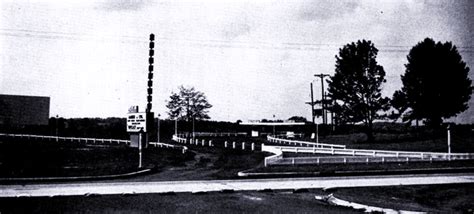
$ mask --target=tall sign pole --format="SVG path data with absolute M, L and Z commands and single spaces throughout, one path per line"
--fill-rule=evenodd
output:
M 153 88 L 152 90 L 153 82 L 153 74 L 154 66 L 153 68 L 154 61 L 154 57 L 153 59 L 154 53 L 154 41 L 155 37 L 154 34 L 150 34 L 150 38 L 149 49 L 150 47 L 149 54 L 149 62 L 148 71 L 149 71 L 148 75 L 148 79 L 147 98 L 147 105 L 146 112 L 149 113 L 151 112 L 152 106 L 152 98 Z
M 138 136 L 139 140 L 138 146 L 139 152 L 139 160 L 138 167 L 139 169 L 142 168 L 142 158 L 143 160 L 142 155 L 142 136 L 143 132 L 141 130 L 139 133 L 139 138 Z

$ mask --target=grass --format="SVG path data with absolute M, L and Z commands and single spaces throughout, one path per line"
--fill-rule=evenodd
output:
M 0 213 L 110 213 L 114 212 L 133 213 L 232 213 L 356 213 L 356 211 L 348 208 L 333 206 L 315 200 L 314 195 L 325 195 L 329 193 L 316 189 L 302 191 L 289 190 L 275 191 L 214 192 L 197 194 L 185 193 L 105 195 L 54 197 L 36 197 L 0 198 Z M 333 190 L 336 197 L 353 202 L 385 208 L 442 213 L 471 213 L 474 209 L 474 184 L 450 184 L 445 185 L 396 186 L 382 187 L 343 188 Z
M 100 147 L 81 144 L 71 143 L 41 142 L 2 142 L 0 145 L 0 177 L 56 177 L 79 176 L 104 175 L 117 174 L 132 172 L 138 170 L 138 149 L 121 146 Z M 186 160 L 192 159 L 192 157 L 181 155 L 181 150 L 161 150 L 156 148 L 152 148 L 144 152 L 144 163 L 146 168 L 159 168 L 165 166 L 183 165 Z
M 70 197 L 54 197 L 50 198 L 46 197 L 30 198 L 0 198 L 0 213 L 7 213 L 110 213 L 114 212 L 127 213 L 289 213 L 357 213 L 349 208 L 335 207 L 319 202 L 314 199 L 314 195 L 323 193 L 319 190 L 310 190 L 306 192 L 294 193 L 291 191 L 264 192 L 244 191 L 246 192 L 223 193 L 219 192 L 196 194 L 187 193 L 169 194 L 114 195 L 95 196 L 89 197 L 82 196 Z
M 235 149 L 236 150 L 211 147 L 213 148 L 198 146 L 189 146 L 189 151 L 192 155 L 194 159 L 186 161 L 184 165 L 176 166 L 166 166 L 159 169 L 158 173 L 138 177 L 131 179 L 137 181 L 166 180 L 197 180 L 220 179 L 229 179 L 238 178 L 237 173 L 244 170 L 258 166 L 263 166 L 263 161 L 265 154 L 261 152 L 251 152 L 251 151 Z
M 106 147 L 89 146 L 82 144 L 47 142 L 1 142 L 0 147 L 0 177 L 57 177 L 103 175 L 126 173 L 136 171 L 138 166 L 138 149 L 118 146 Z M 192 146 L 187 145 L 190 149 L 183 155 L 181 150 L 177 150 L 151 147 L 143 152 L 143 163 L 145 167 L 153 169 L 153 174 L 145 175 L 131 179 L 146 180 L 180 180 L 203 179 L 220 179 L 237 178 L 237 172 L 263 164 L 264 153 L 256 152 L 210 147 Z
M 347 148 L 356 149 L 365 149 L 388 150 L 411 151 L 442 152 L 447 152 L 448 150 L 446 136 L 436 136 L 432 134 L 423 133 L 418 135 L 413 133 L 375 133 L 375 142 L 367 143 L 365 134 L 361 133 L 353 133 L 355 134 L 334 135 L 320 136 L 319 141 L 321 143 L 346 145 Z M 451 146 L 452 152 L 460 153 L 469 152 L 474 152 L 474 132 L 464 131 L 462 132 L 452 132 L 451 136 Z M 300 140 L 314 142 L 314 139 L 305 138 Z
M 417 211 L 449 213 L 472 213 L 474 210 L 474 184 L 451 184 L 447 185 L 431 185 L 409 186 L 372 187 L 354 188 L 347 188 L 337 189 L 334 194 L 337 197 L 342 199 L 373 206 L 377 206 L 387 208 Z

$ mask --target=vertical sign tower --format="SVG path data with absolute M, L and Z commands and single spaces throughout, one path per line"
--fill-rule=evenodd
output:
M 154 41 L 155 37 L 154 34 L 150 34 L 149 53 L 149 62 L 148 71 L 149 71 L 148 75 L 148 79 L 147 98 L 147 105 L 146 112 L 149 113 L 151 112 L 152 106 L 152 98 L 153 88 L 152 90 L 153 82 L 153 75 L 154 65 L 153 67 L 154 61 L 154 57 L 153 59 L 154 53 Z
M 150 34 L 149 39 L 150 40 L 149 45 L 148 73 L 147 90 L 147 104 L 146 111 L 147 127 L 149 127 L 146 134 L 146 142 L 145 147 L 147 147 L 149 138 L 151 136 L 155 136 L 154 121 L 154 114 L 152 111 L 152 102 L 153 86 L 153 82 L 154 60 L 154 44 L 155 36 L 154 34 Z

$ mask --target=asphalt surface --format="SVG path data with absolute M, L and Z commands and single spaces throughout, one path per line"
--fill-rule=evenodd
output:
M 408 175 L 365 176 L 329 177 L 293 178 L 263 179 L 225 180 L 174 181 L 156 182 L 95 182 L 51 184 L 6 185 L 0 185 L 0 197 L 43 196 L 63 196 L 84 195 L 107 194 L 129 194 L 152 193 L 185 192 L 205 192 L 229 190 L 239 191 L 248 190 L 261 190 L 270 189 L 274 190 L 291 189 L 326 188 L 355 187 L 380 186 L 409 185 L 445 184 L 462 183 L 474 183 L 474 173 L 454 173 L 450 174 L 430 174 Z

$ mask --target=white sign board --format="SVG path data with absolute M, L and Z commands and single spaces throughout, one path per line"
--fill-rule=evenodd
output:
M 286 137 L 290 138 L 294 138 L 295 136 L 294 132 L 290 131 L 287 131 L 286 133 Z
M 139 132 L 140 130 L 144 130 L 142 131 L 146 132 L 146 113 L 129 113 L 127 116 L 127 132 Z
M 259 132 L 257 131 L 252 131 L 251 134 L 252 137 L 259 137 Z

